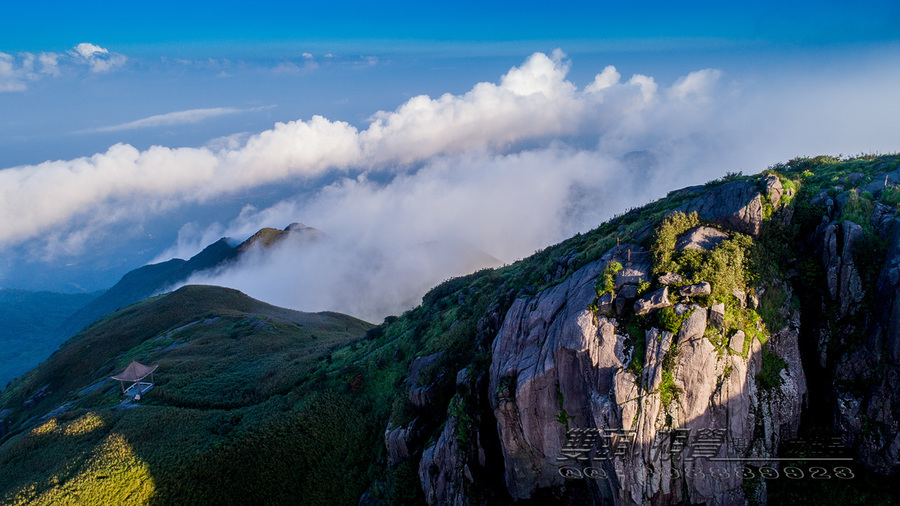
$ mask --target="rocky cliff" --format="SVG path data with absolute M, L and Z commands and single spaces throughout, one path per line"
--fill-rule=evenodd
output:
M 419 479 L 428 504 L 490 504 L 496 502 L 647 504 L 760 504 L 779 490 L 770 473 L 797 474 L 783 456 L 810 432 L 800 426 L 813 413 L 817 418 L 804 426 L 828 429 L 833 459 L 853 458 L 866 469 L 888 475 L 894 472 L 900 450 L 900 369 L 900 220 L 890 181 L 897 179 L 897 157 L 846 164 L 866 171 L 847 177 L 848 168 L 834 161 L 798 159 L 754 177 L 735 177 L 671 193 L 666 206 L 630 213 L 612 224 L 617 242 L 592 261 L 576 248 L 548 263 L 543 287 L 529 286 L 503 294 L 481 318 L 474 342 L 485 349 L 480 358 L 455 372 L 447 361 L 444 371 L 456 379 L 445 415 L 385 434 L 388 448 L 407 437 L 412 426 L 433 436 L 421 436 L 398 461 L 417 461 Z M 789 455 L 816 460 L 808 446 Z M 416 399 L 421 386 L 409 389 L 413 404 Z M 439 378 L 424 388 L 441 388 Z M 818 381 L 808 386 L 808 370 Z

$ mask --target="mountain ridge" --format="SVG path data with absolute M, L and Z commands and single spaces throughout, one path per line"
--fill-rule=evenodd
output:
M 274 503 L 443 504 L 645 504 L 742 504 L 750 502 L 845 504 L 894 502 L 900 497 L 895 478 L 898 371 L 894 322 L 900 320 L 900 267 L 900 155 L 798 158 L 751 176 L 732 174 L 704 185 L 681 189 L 510 265 L 446 280 L 429 291 L 418 306 L 336 346 L 307 369 L 295 371 L 278 401 L 286 414 L 265 427 L 235 421 L 250 405 L 222 391 L 208 399 L 224 416 L 220 431 L 235 437 L 214 451 L 194 438 L 187 456 L 176 457 L 181 484 L 171 482 L 175 469 L 133 437 L 126 442 L 137 452 L 132 469 L 147 465 L 156 485 L 138 494 L 149 501 L 213 503 L 237 499 Z M 21 404 L 40 391 L 41 381 L 18 382 L 19 390 L 1 393 L 0 402 L 11 430 L 0 445 L 0 462 L 27 462 L 32 471 L 10 488 L 7 502 L 49 502 L 61 490 L 121 489 L 148 482 L 114 472 L 101 443 L 86 446 L 91 464 L 117 478 L 105 482 L 86 471 L 56 485 L 28 489 L 50 471 L 27 454 L 67 448 L 64 436 L 96 417 L 113 416 L 95 408 L 57 410 L 67 392 L 42 406 L 53 409 L 43 421 L 23 414 Z M 676 430 L 722 438 L 707 456 L 745 459 L 747 466 L 658 457 L 664 435 Z M 841 441 L 833 450 L 853 461 L 823 467 L 831 480 L 814 479 L 819 470 L 807 456 L 781 466 L 764 464 L 798 441 L 813 442 L 836 435 Z M 184 383 L 150 393 L 131 417 L 161 409 L 196 409 L 166 404 L 197 393 Z M 213 337 L 198 323 L 160 346 L 184 342 L 231 343 L 223 336 Z M 331 453 L 304 460 L 293 449 L 310 449 L 307 433 L 329 442 L 344 461 L 336 464 Z M 154 426 L 146 419 L 118 418 L 103 436 L 127 435 Z M 601 458 L 603 433 L 634 437 L 624 454 Z M 680 240 L 702 226 L 726 235 L 695 250 Z M 582 451 L 571 441 L 592 432 L 599 436 Z M 114 328 L 121 313 L 97 324 Z M 168 328 L 147 328 L 145 333 L 165 336 Z M 168 374 L 178 377 L 182 371 L 173 363 Z
M 273 246 L 291 234 L 301 234 L 309 240 L 318 240 L 323 234 L 316 229 L 295 222 L 284 229 L 263 228 L 236 246 L 232 246 L 228 238 L 223 237 L 209 245 L 187 260 L 175 258 L 162 262 L 146 265 L 128 272 L 116 284 L 75 313 L 61 325 L 62 334 L 73 335 L 95 320 L 115 310 L 122 308 L 187 280 L 193 275 L 223 267 L 238 260 L 241 256 L 255 247 L 267 248 Z

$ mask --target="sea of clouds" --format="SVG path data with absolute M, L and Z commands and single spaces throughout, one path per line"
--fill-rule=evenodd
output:
M 189 257 L 221 236 L 243 239 L 265 226 L 282 228 L 297 220 L 323 231 L 326 237 L 319 241 L 288 240 L 267 251 L 255 251 L 234 267 L 189 281 L 230 286 L 271 303 L 308 311 L 335 310 L 374 321 L 412 307 L 428 288 L 448 277 L 516 260 L 674 189 L 719 177 L 728 171 L 758 172 L 768 165 L 800 155 L 895 151 L 900 103 L 885 79 L 869 80 L 846 74 L 812 84 L 785 75 L 774 81 L 744 82 L 715 69 L 697 69 L 665 86 L 640 73 L 626 78 L 608 65 L 581 89 L 566 78 L 572 63 L 560 50 L 551 54 L 535 53 L 493 82 L 480 82 L 461 95 L 415 96 L 392 111 L 377 111 L 364 128 L 318 116 L 280 124 L 257 134 L 216 140 L 203 147 L 152 147 L 143 151 L 121 143 L 93 156 L 0 170 L 0 247 L 38 240 L 47 255 L 81 255 L 85 239 L 152 216 L 176 216 L 187 205 L 210 205 L 253 188 L 300 180 L 327 181 L 315 190 L 262 207 L 247 205 L 238 216 L 224 216 L 214 224 L 201 226 L 188 216 L 182 218 L 178 241 L 154 260 Z

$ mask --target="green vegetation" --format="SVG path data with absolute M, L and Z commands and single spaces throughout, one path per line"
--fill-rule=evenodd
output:
M 187 261 L 180 259 L 172 259 L 165 262 L 144 266 L 126 273 L 119 282 L 80 309 L 64 322 L 62 329 L 66 337 L 71 337 L 98 319 L 114 311 L 145 299 L 150 296 L 187 279 L 195 272 L 215 267 L 233 259 L 239 254 L 238 250 L 229 245 L 225 239 L 220 239 Z
M 669 371 L 663 369 L 661 376 L 661 381 L 659 387 L 660 400 L 664 409 L 668 407 L 674 399 L 678 392 L 678 388 L 675 384 L 673 374 Z
M 182 503 L 232 502 L 237 496 L 250 503 L 290 502 L 316 504 L 328 501 L 353 502 L 369 483 L 365 469 L 380 453 L 377 434 L 384 429 L 369 399 L 353 390 L 352 379 L 340 376 L 319 388 L 300 387 L 319 368 L 327 367 L 322 358 L 337 347 L 358 340 L 370 326 L 356 319 L 331 313 L 307 314 L 269 306 L 229 289 L 187 286 L 169 295 L 148 300 L 113 314 L 62 346 L 42 366 L 15 382 L 0 397 L 3 406 L 17 408 L 10 420 L 15 432 L 0 445 L 0 486 L 5 504 L 56 504 L 74 497 L 88 497 L 99 503 L 139 502 Z M 106 379 L 134 359 L 157 365 L 156 387 L 134 409 L 117 409 L 122 397 L 117 383 Z M 32 417 L 65 404 L 66 408 L 48 419 L 32 423 Z M 25 401 L 44 384 L 49 395 L 29 406 Z M 344 478 L 346 466 L 364 470 L 358 477 Z M 245 483 L 254 483 L 253 491 L 244 489 Z
M 658 321 L 662 329 L 676 334 L 680 329 L 685 319 L 689 316 L 691 312 L 686 312 L 680 315 L 676 314 L 674 307 L 670 306 L 657 311 L 656 316 L 657 314 Z
M 68 294 L 7 289 L 0 289 L 0 359 L 0 391 L 12 379 L 26 372 L 48 357 L 67 337 L 59 328 L 67 318 L 99 295 L 99 293 L 79 294 Z
M 564 399 L 561 391 L 559 391 L 557 395 L 557 401 L 560 411 L 557 417 L 557 421 L 561 424 L 565 426 L 567 432 L 569 428 L 569 420 L 574 417 L 569 415 L 563 407 Z
M 603 272 L 598 278 L 596 289 L 598 296 L 607 293 L 611 293 L 614 291 L 615 275 L 624 268 L 622 264 L 616 261 L 611 261 L 606 267 Z
M 889 187 L 884 189 L 881 194 L 880 201 L 884 204 L 891 207 L 895 208 L 895 212 L 900 209 L 900 187 L 893 186 L 895 187 Z
M 779 175 L 780 182 L 784 191 L 780 202 L 780 206 L 785 207 L 791 206 L 797 194 L 799 184 L 793 180 Z
M 783 384 L 783 380 L 780 375 L 781 371 L 787 368 L 787 364 L 785 360 L 775 353 L 764 348 L 762 352 L 762 363 L 760 372 L 756 377 L 757 385 L 764 390 L 770 390 L 778 388 Z
M 718 178 L 710 181 L 705 184 L 706 188 L 711 188 L 729 182 L 741 179 L 744 177 L 742 171 L 734 172 L 729 171 L 722 178 Z
M 848 198 L 843 208 L 839 221 L 850 220 L 864 227 L 871 227 L 871 219 L 874 208 L 871 194 L 862 196 L 855 190 L 848 191 Z
M 646 331 L 643 327 L 637 320 L 642 317 L 635 317 L 632 321 L 626 322 L 625 329 L 628 336 L 625 342 L 626 350 L 630 350 L 631 356 L 626 369 L 633 374 L 639 374 L 643 369 L 646 351 Z
M 785 318 L 781 315 L 780 311 L 787 299 L 787 294 L 779 285 L 773 285 L 768 287 L 760 298 L 760 306 L 758 312 L 767 329 L 771 332 L 776 333 L 786 326 Z
M 712 296 L 724 298 L 731 297 L 732 288 L 737 288 L 746 291 L 750 278 L 750 267 L 749 250 L 753 243 L 752 239 L 748 236 L 735 233 L 733 238 L 723 241 L 712 252 L 700 252 L 705 260 L 697 266 L 691 266 L 693 272 L 692 279 L 696 281 L 708 281 L 712 286 Z
M 700 221 L 696 212 L 688 214 L 677 212 L 665 218 L 656 230 L 656 234 L 651 249 L 654 260 L 654 274 L 662 273 L 671 271 L 677 273 L 677 264 L 672 261 L 673 254 L 675 249 L 677 237 L 686 231 L 699 225 Z
M 659 387 L 660 401 L 665 410 L 681 391 L 674 383 L 674 377 L 673 373 L 677 362 L 678 351 L 675 339 L 673 339 L 662 360 L 661 365 L 662 373 Z

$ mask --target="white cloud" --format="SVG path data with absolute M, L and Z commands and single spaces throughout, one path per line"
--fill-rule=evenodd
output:
M 59 61 L 62 55 L 50 52 L 41 52 L 38 58 L 42 66 L 41 73 L 53 76 L 59 76 L 61 72 L 59 68 Z
M 276 74 L 296 74 L 300 73 L 302 69 L 296 64 L 290 61 L 281 62 L 273 68 L 272 72 Z
M 722 75 L 721 71 L 714 69 L 704 69 L 698 71 L 692 72 L 686 76 L 679 78 L 672 86 L 669 91 L 669 95 L 674 98 L 681 100 L 706 100 L 710 95 L 710 91 Z
M 414 97 L 394 110 L 375 113 L 366 129 L 320 117 L 277 124 L 265 132 L 221 138 L 201 148 L 152 147 L 144 152 L 122 143 L 91 157 L 0 170 L 0 243 L 12 244 L 57 233 L 53 248 L 74 252 L 83 236 L 78 229 L 109 230 L 117 223 L 136 222 L 187 203 L 211 203 L 221 196 L 262 185 L 332 174 L 352 176 L 320 191 L 314 198 L 259 210 L 249 208 L 230 224 L 208 230 L 186 227 L 169 254 L 189 256 L 215 235 L 248 235 L 262 226 L 282 227 L 299 220 L 321 229 L 344 247 L 354 240 L 367 246 L 342 253 L 340 259 L 375 252 L 373 259 L 388 256 L 389 247 L 409 248 L 441 238 L 463 241 L 506 262 L 596 223 L 613 213 L 644 202 L 673 188 L 696 184 L 734 170 L 753 171 L 797 155 L 841 151 L 847 153 L 860 145 L 885 151 L 900 123 L 900 106 L 889 89 L 861 82 L 827 81 L 815 95 L 800 85 L 762 87 L 737 97 L 714 69 L 699 70 L 666 85 L 639 73 L 625 80 L 613 66 L 607 66 L 582 91 L 566 78 L 569 65 L 562 54 L 535 54 L 494 82 L 477 83 L 466 94 Z M 430 269 L 423 277 L 448 275 L 446 271 L 416 260 Z M 357 175 L 382 171 L 378 184 Z M 809 120 L 825 114 L 837 114 L 841 121 Z M 385 277 L 402 277 L 387 268 Z
M 224 228 L 218 223 L 214 223 L 202 230 L 196 222 L 190 222 L 183 225 L 178 232 L 176 243 L 158 255 L 148 263 L 152 264 L 168 260 L 173 258 L 188 259 L 195 255 L 225 235 Z
M 22 91 L 28 88 L 23 81 L 25 76 L 22 67 L 17 68 L 16 62 L 13 56 L 5 53 L 0 52 L 0 92 L 9 92 Z
M 88 65 L 91 72 L 98 73 L 105 73 L 117 67 L 124 65 L 127 60 L 126 56 L 116 53 L 111 53 L 106 49 L 91 43 L 84 42 L 77 45 L 67 53 L 75 60 Z
M 28 52 L 19 53 L 15 56 L 0 52 L 0 92 L 16 92 L 25 91 L 28 87 L 28 83 L 48 77 L 59 77 L 63 75 L 63 67 L 85 66 L 93 73 L 100 73 L 107 72 L 124 64 L 128 60 L 123 54 L 111 53 L 105 49 L 90 43 L 82 43 L 63 54 L 48 52 L 42 52 L 36 55 Z
M 585 88 L 585 91 L 589 93 L 601 93 L 605 90 L 610 88 L 620 82 L 621 76 L 614 66 L 610 65 L 605 67 L 601 73 L 596 75 L 594 81 Z
M 257 111 L 273 107 L 272 106 L 260 107 L 243 109 L 239 108 L 216 108 L 194 109 L 174 112 L 152 116 L 138 120 L 122 124 L 99 128 L 90 131 L 95 132 L 109 132 L 166 126 L 198 123 L 216 117 Z
M 313 55 L 309 53 L 301 53 L 302 60 L 299 65 L 293 61 L 287 60 L 278 63 L 272 70 L 273 73 L 278 74 L 299 74 L 305 71 L 312 71 L 318 69 L 319 65 Z
M 205 201 L 220 194 L 295 177 L 311 177 L 333 170 L 380 167 L 421 161 L 437 154 L 503 146 L 522 140 L 575 131 L 581 106 L 574 85 L 565 80 L 566 65 L 539 53 L 502 77 L 501 84 L 480 83 L 464 96 L 445 95 L 437 99 L 415 97 L 392 113 L 378 112 L 372 124 L 362 132 L 347 123 L 316 116 L 309 120 L 275 124 L 274 128 L 252 136 L 240 147 L 215 151 L 205 148 L 168 148 L 157 145 L 143 152 L 122 143 L 92 157 L 0 170 L 0 242 L 20 241 L 64 223 L 74 215 L 92 212 L 116 202 L 152 202 L 163 198 L 179 201 Z M 128 128 L 196 118 L 201 115 L 191 111 L 174 117 L 162 116 L 128 124 Z M 95 47 L 85 47 L 80 52 L 97 55 Z
M 559 145 L 504 156 L 472 151 L 461 155 L 438 157 L 414 173 L 401 175 L 384 184 L 361 177 L 343 180 L 324 188 L 312 197 L 288 200 L 263 210 L 247 208 L 225 228 L 216 224 L 200 234 L 209 240 L 217 234 L 243 238 L 264 226 L 283 226 L 295 220 L 310 224 L 327 233 L 327 240 L 314 243 L 288 243 L 269 253 L 259 252 L 234 268 L 190 280 L 233 287 L 276 304 L 308 310 L 340 310 L 374 322 L 413 306 L 428 289 L 446 278 L 523 257 L 537 249 L 590 227 L 637 196 L 619 175 L 625 167 L 618 161 L 592 151 L 575 150 Z M 587 202 L 594 212 L 582 213 Z
M 489 147 L 500 148 L 525 139 L 573 133 L 577 131 L 586 96 L 577 94 L 574 85 L 564 79 L 569 66 L 560 60 L 554 60 L 541 53 L 535 53 L 520 67 L 515 67 L 502 77 L 499 85 L 485 82 L 476 84 L 472 90 L 461 96 L 446 94 L 436 99 L 423 95 L 412 98 L 395 111 L 377 113 L 368 129 L 360 133 L 362 149 L 368 159 L 398 163 L 412 163 L 437 153 L 460 152 L 467 149 Z

